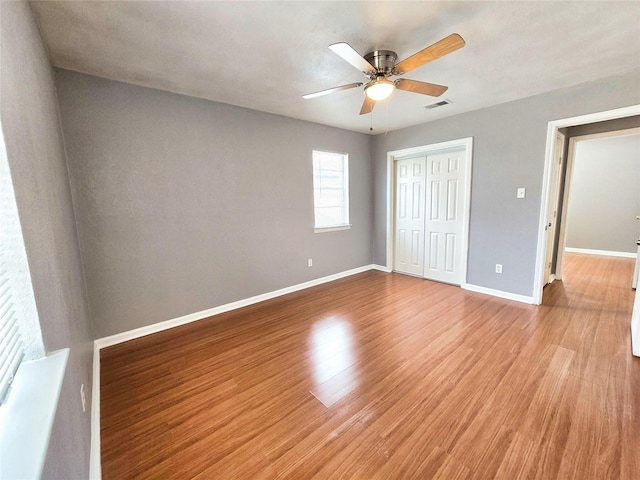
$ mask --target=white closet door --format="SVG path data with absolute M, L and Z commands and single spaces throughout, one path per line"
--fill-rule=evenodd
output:
M 465 156 L 463 151 L 451 153 L 428 155 L 426 165 L 426 205 L 425 242 L 426 250 L 425 255 L 424 278 L 459 285 L 463 282 L 463 243 L 462 239 L 464 214 L 464 194 Z
M 395 254 L 394 269 L 399 272 L 420 276 L 424 275 L 425 186 L 425 170 L 426 158 L 423 156 L 414 158 L 395 161 L 396 167 L 395 238 Z

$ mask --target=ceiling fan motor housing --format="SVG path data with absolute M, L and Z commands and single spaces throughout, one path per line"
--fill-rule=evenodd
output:
M 369 53 L 364 57 L 371 65 L 375 67 L 377 71 L 377 75 L 381 75 L 387 76 L 391 75 L 397 59 L 397 55 L 395 52 L 388 50 L 376 50 Z

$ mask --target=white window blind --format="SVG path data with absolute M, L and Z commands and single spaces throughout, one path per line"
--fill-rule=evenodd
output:
M 0 243 L 0 404 L 4 401 L 5 397 L 24 354 L 22 341 L 20 336 L 10 285 L 9 270 L 7 266 L 6 255 L 4 244 Z
M 22 233 L 12 181 L 1 127 L 0 130 L 0 404 L 5 403 L 10 385 L 21 361 L 39 358 L 44 355 L 44 350 Z
M 347 154 L 318 151 L 313 151 L 313 172 L 315 229 L 342 227 L 349 227 L 349 182 L 348 159 Z

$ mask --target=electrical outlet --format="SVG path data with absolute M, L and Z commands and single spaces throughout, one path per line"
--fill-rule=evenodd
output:
M 313 265 L 313 261 L 310 257 L 308 260 L 308 267 L 312 267 Z
M 495 272 L 498 274 L 502 274 L 502 264 L 496 264 L 495 267 Z
M 86 404 L 84 388 L 84 384 L 81 384 L 80 392 L 82 404 L 82 408 L 83 412 L 86 412 Z
M 517 188 L 517 198 L 520 199 L 525 198 L 526 194 L 526 190 L 524 187 L 521 187 Z

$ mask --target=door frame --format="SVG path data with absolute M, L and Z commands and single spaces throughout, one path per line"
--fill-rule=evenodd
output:
M 464 174 L 465 178 L 463 191 L 462 246 L 462 256 L 464 260 L 462 267 L 462 280 L 460 286 L 465 289 L 467 280 L 469 230 L 471 195 L 471 184 L 473 149 L 473 137 L 464 138 L 387 152 L 387 189 L 386 204 L 387 208 L 386 231 L 386 271 L 392 272 L 394 267 L 393 263 L 395 246 L 394 241 L 395 217 L 395 187 L 396 183 L 395 172 L 395 161 L 399 159 L 421 155 L 427 156 L 446 151 L 453 151 L 464 150 L 465 162 Z
M 556 267 L 555 278 L 561 280 L 562 278 L 562 268 L 566 244 L 567 215 L 569 202 L 570 190 L 575 160 L 577 143 L 584 141 L 606 138 L 634 135 L 640 134 L 640 127 L 583 135 L 569 138 L 569 145 L 568 150 L 564 192 L 562 206 L 559 228 L 559 233 L 558 250 L 556 253 Z
M 544 228 L 547 222 L 546 218 L 549 207 L 551 192 L 552 163 L 558 129 L 568 127 L 632 116 L 640 114 L 640 103 L 636 105 L 600 112 L 562 119 L 548 122 L 545 159 L 545 163 L 543 172 L 538 231 L 537 250 L 534 277 L 533 301 L 537 306 L 542 303 L 545 263 L 547 243 L 547 236 Z
M 551 272 L 554 257 L 553 252 L 555 244 L 555 238 L 558 232 L 559 226 L 558 221 L 561 217 L 561 212 L 557 210 L 560 203 L 560 193 L 562 185 L 563 174 L 563 170 L 567 161 L 564 157 L 564 150 L 566 139 L 565 135 L 558 131 L 556 134 L 556 141 L 554 145 L 554 153 L 557 147 L 561 147 L 560 154 L 560 159 L 559 163 L 553 162 L 552 165 L 550 189 L 550 200 L 549 208 L 553 202 L 555 205 L 555 216 L 549 223 L 549 210 L 547 213 L 547 227 L 552 229 L 553 233 L 553 241 L 547 244 L 545 258 L 545 269 L 543 275 L 543 282 L 545 282 L 547 267 L 549 268 L 549 275 L 547 283 L 552 283 L 557 277 L 554 272 Z M 551 194 L 555 191 L 555 198 L 551 198 Z M 549 264 L 546 259 L 550 260 Z

